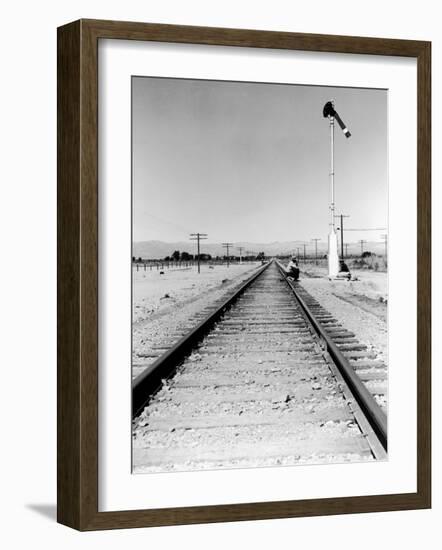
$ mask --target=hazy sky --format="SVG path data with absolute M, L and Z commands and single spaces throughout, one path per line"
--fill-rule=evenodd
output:
M 322 108 L 326 101 L 335 99 L 335 107 L 352 133 L 352 138 L 346 139 L 337 125 L 335 129 L 335 163 L 336 213 L 350 214 L 346 227 L 359 228 L 387 227 L 387 91 L 377 90 L 231 82 L 133 77 L 133 241 L 155 240 L 172 241 L 186 240 L 189 232 L 207 232 L 211 242 L 232 241 L 266 242 L 310 239 L 316 237 L 326 240 L 329 220 L 329 167 L 330 153 L 328 120 L 322 117 Z M 375 241 L 383 231 L 371 233 L 349 233 L 346 242 L 362 238 Z

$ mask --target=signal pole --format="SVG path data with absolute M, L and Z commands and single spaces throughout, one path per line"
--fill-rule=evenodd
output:
M 229 259 L 229 249 L 232 245 L 233 247 L 233 243 L 222 243 L 222 245 L 227 251 L 227 266 L 228 268 L 230 264 Z
M 196 240 L 197 242 L 197 257 L 198 273 L 200 273 L 200 241 L 203 240 L 207 239 L 207 234 L 199 233 L 192 233 L 194 234 L 190 234 L 190 236 L 189 240 Z
M 344 225 L 343 218 L 347 218 L 351 216 L 347 215 L 339 214 L 341 215 L 336 215 L 335 218 L 340 218 L 340 228 L 337 229 L 340 229 L 341 245 L 341 259 L 344 260 Z
M 362 240 L 357 241 L 360 243 L 361 247 L 361 257 L 363 253 L 363 245 L 368 241 L 364 240 L 360 239 Z
M 334 121 L 337 121 L 346 138 L 350 138 L 351 134 L 335 109 L 333 101 L 329 101 L 324 105 L 323 112 L 323 118 L 329 118 L 330 138 L 330 208 L 330 216 L 331 220 L 330 227 L 330 231 L 328 239 L 328 274 L 329 278 L 335 278 L 339 271 L 339 267 L 337 237 L 335 229 L 335 196 L 334 173 Z
M 318 238 L 316 238 L 311 240 L 315 242 L 315 263 L 317 266 L 317 242 L 322 239 Z

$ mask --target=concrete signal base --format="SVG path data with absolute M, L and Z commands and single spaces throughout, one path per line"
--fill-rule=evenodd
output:
M 340 270 L 340 266 L 338 254 L 338 243 L 336 231 L 332 231 L 328 237 L 328 277 L 331 279 L 336 278 Z

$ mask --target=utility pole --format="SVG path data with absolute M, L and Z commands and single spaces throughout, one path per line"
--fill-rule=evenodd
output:
M 344 244 L 345 248 L 345 256 L 347 259 L 348 255 L 348 244 L 346 243 Z
M 240 247 L 242 246 L 236 248 L 239 250 L 240 256 L 240 264 L 242 264 L 242 253 L 244 249 L 244 247 Z
M 200 241 L 203 240 L 207 239 L 207 234 L 199 233 L 192 233 L 194 234 L 190 234 L 190 236 L 189 240 L 196 240 L 197 242 L 197 257 L 198 273 L 200 273 Z
M 363 246 L 367 241 L 362 239 L 358 241 L 360 243 L 361 247 L 361 257 L 363 253 Z
M 322 239 L 318 238 L 315 238 L 311 240 L 315 242 L 315 263 L 317 266 L 317 242 Z
M 300 254 L 299 253 L 300 249 L 301 248 L 297 247 L 297 259 L 299 262 L 299 258 Z
M 335 109 L 333 101 L 328 101 L 323 108 L 323 118 L 329 118 L 330 138 L 330 217 L 331 221 L 330 226 L 330 231 L 328 239 L 328 274 L 330 278 L 336 277 L 339 271 L 339 264 L 337 248 L 337 237 L 335 229 L 335 196 L 334 173 L 334 121 L 337 121 L 346 138 L 350 138 L 351 134 Z
M 307 247 L 306 243 L 303 243 L 303 261 L 305 265 L 306 262 L 306 245 Z
M 233 243 L 222 243 L 222 245 L 227 251 L 227 266 L 228 268 L 230 264 L 229 261 L 229 249 L 232 245 L 233 247 Z
M 341 215 L 336 215 L 335 218 L 340 218 L 340 228 L 337 229 L 340 229 L 341 245 L 341 259 L 344 260 L 344 225 L 343 218 L 347 218 L 351 216 L 347 215 L 339 214 Z

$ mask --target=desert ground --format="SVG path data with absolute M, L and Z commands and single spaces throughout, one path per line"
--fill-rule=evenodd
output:
M 158 270 L 133 269 L 133 321 L 132 374 L 134 378 L 156 358 L 197 323 L 198 315 L 230 292 L 237 285 L 248 278 L 262 264 L 259 262 L 244 262 L 243 264 L 219 265 L 211 266 L 203 264 L 199 275 L 195 266 L 182 269 L 164 269 L 163 274 Z
M 343 326 L 354 333 L 360 342 L 365 344 L 377 354 L 388 365 L 388 337 L 387 333 L 388 297 L 388 277 L 386 272 L 378 272 L 366 269 L 351 269 L 352 276 L 355 280 L 343 280 L 329 281 L 325 266 L 317 266 L 313 263 L 301 265 L 300 280 L 305 289 L 317 299 L 327 310 L 338 318 Z
M 164 275 L 157 270 L 133 269 L 133 376 L 135 377 L 151 362 L 196 324 L 199 315 L 248 277 L 260 266 L 259 262 L 251 263 L 212 266 L 202 265 L 200 275 L 194 266 L 183 269 L 164 269 Z M 327 310 L 338 318 L 343 326 L 355 333 L 360 342 L 365 344 L 388 365 L 387 315 L 388 293 L 388 282 L 387 273 L 370 270 L 352 270 L 353 280 L 330 281 L 326 276 L 326 267 L 311 262 L 306 264 L 300 263 L 300 281 L 307 291 L 315 297 Z
M 261 263 L 237 265 L 203 266 L 199 276 L 195 267 L 184 270 L 167 270 L 161 275 L 158 270 L 134 270 L 133 298 L 134 302 L 133 347 L 133 377 L 135 377 L 197 323 L 213 307 L 215 302 L 230 294 L 233 288 L 249 277 Z M 353 280 L 329 281 L 325 268 L 311 263 L 301 265 L 300 283 L 333 315 L 379 358 L 387 365 L 387 274 L 368 270 L 352 270 Z M 166 382 L 154 401 L 133 423 L 133 448 L 137 453 L 150 446 L 158 452 L 170 448 L 187 448 L 196 444 L 205 448 L 221 448 L 239 433 L 237 426 L 215 428 L 200 431 L 197 438 L 191 429 L 150 430 L 146 428 L 153 421 L 170 413 L 187 419 L 201 414 L 201 410 L 195 413 L 192 399 L 179 404 L 175 403 L 172 411 L 168 395 L 169 387 Z M 255 467 L 309 463 L 359 461 L 360 457 L 342 454 L 319 457 L 315 455 L 301 459 L 296 456 L 283 460 L 255 458 L 253 454 L 246 459 L 229 462 L 216 467 Z M 222 418 L 241 415 L 243 405 L 233 400 L 221 403 L 217 395 L 218 389 L 213 389 L 213 398 L 203 404 L 205 418 Z M 213 462 L 193 461 L 183 463 L 172 463 L 167 466 L 141 463 L 134 468 L 134 473 L 145 473 L 199 469 L 213 469 Z M 252 412 L 264 416 L 290 412 L 293 403 L 283 401 L 258 401 L 252 404 Z M 244 430 L 245 442 L 254 444 L 266 437 L 270 440 L 278 435 L 264 425 L 259 428 L 253 427 Z M 348 426 L 330 421 L 318 435 L 324 436 L 330 430 L 343 429 L 342 438 Z M 194 370 L 198 373 L 200 357 L 198 353 L 193 353 L 189 360 Z M 190 396 L 199 391 L 197 386 L 187 390 Z M 386 407 L 386 395 L 379 404 Z

